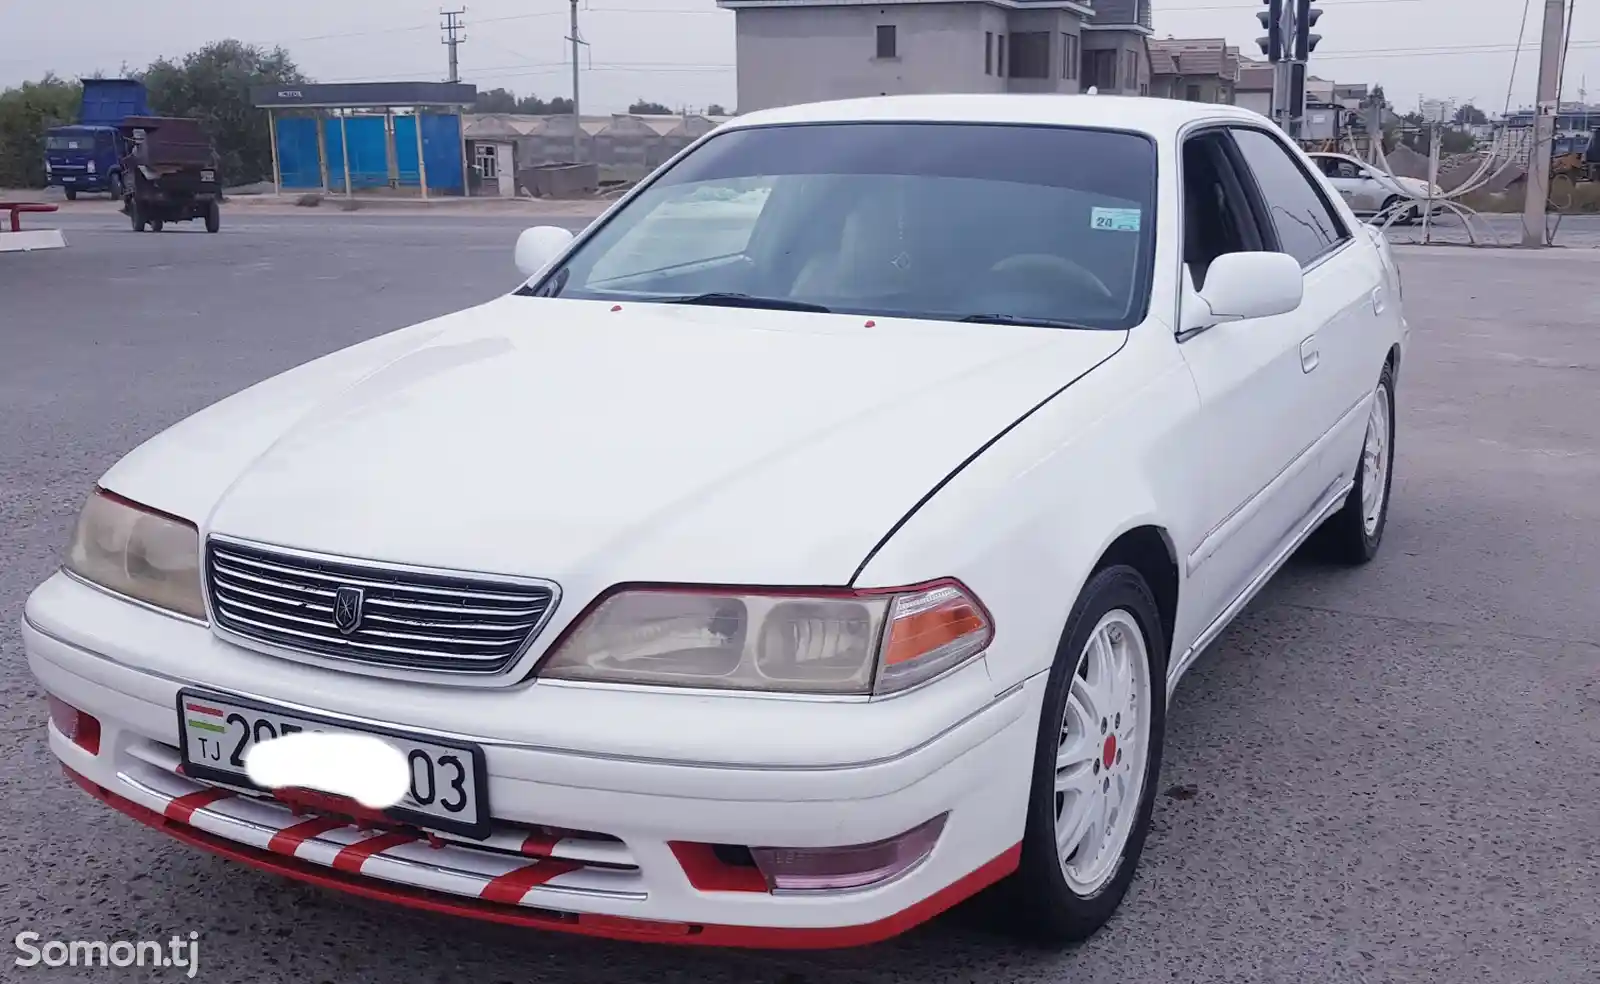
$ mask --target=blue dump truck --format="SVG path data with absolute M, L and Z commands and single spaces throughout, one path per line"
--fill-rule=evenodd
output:
M 75 200 L 79 192 L 104 192 L 117 199 L 123 198 L 124 183 L 122 161 L 129 151 L 126 136 L 118 129 L 124 118 L 148 116 L 147 93 L 144 84 L 134 79 L 85 79 L 77 124 L 49 128 L 45 133 L 47 185 L 63 187 L 68 200 Z

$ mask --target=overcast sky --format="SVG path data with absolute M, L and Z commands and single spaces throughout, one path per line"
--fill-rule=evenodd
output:
M 274 0 L 270 3 L 186 0 L 62 3 L 0 0 L 0 85 L 14 84 L 52 71 L 70 76 L 142 66 L 159 55 L 175 56 L 211 40 L 232 36 L 252 43 L 284 45 L 307 74 L 317 81 L 443 79 L 447 55 L 440 43 L 438 3 L 419 0 Z M 1494 112 L 1504 108 L 1524 6 L 1522 0 L 1320 0 L 1322 43 L 1313 58 L 1312 73 L 1341 82 L 1382 83 L 1391 101 L 1403 110 L 1414 108 L 1420 95 L 1471 101 Z M 695 109 L 714 103 L 736 106 L 733 14 L 716 9 L 714 0 L 581 0 L 581 34 L 591 44 L 582 61 L 585 112 L 617 112 L 638 97 Z M 460 49 L 463 81 L 547 97 L 571 94 L 565 35 L 570 4 L 565 0 L 466 0 L 467 41 Z M 1253 14 L 1264 7 L 1251 0 L 1154 0 L 1157 37 L 1225 37 L 1253 56 L 1259 28 Z M 1563 97 L 1575 100 L 1586 75 L 1600 102 L 1600 3 L 1577 3 Z M 1532 0 L 1510 100 L 1514 107 L 1530 104 L 1534 93 L 1541 0 Z

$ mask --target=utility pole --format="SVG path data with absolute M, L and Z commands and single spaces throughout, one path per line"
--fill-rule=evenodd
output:
M 571 43 L 572 71 L 573 158 L 573 163 L 580 163 L 582 154 L 581 144 L 582 136 L 580 101 L 580 47 L 584 44 L 579 33 L 578 6 L 579 0 L 571 0 L 570 35 L 568 39 Z
M 1534 142 L 1531 149 L 1523 215 L 1523 246 L 1546 246 L 1546 211 L 1548 201 L 1553 142 L 1559 109 L 1559 93 L 1561 78 L 1562 42 L 1565 26 L 1565 0 L 1545 0 L 1543 28 L 1541 37 L 1537 99 L 1534 123 Z
M 460 18 L 465 12 L 465 8 L 454 10 L 440 10 L 441 14 L 445 19 L 440 28 L 445 32 L 442 43 L 448 47 L 449 68 L 448 81 L 452 83 L 459 82 L 458 46 L 466 40 L 464 33 L 465 25 Z

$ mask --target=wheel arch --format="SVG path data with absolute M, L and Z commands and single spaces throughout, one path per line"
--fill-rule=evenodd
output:
M 1139 572 L 1153 592 L 1162 623 L 1162 628 L 1169 662 L 1177 616 L 1180 587 L 1180 569 L 1171 535 L 1165 528 L 1150 523 L 1127 529 L 1109 544 L 1091 570 L 1091 574 L 1112 566 L 1126 565 Z

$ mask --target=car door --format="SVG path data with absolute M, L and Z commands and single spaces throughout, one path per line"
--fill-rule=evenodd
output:
M 1356 174 L 1342 158 L 1325 155 L 1316 155 L 1312 159 L 1335 190 L 1354 210 L 1360 208 L 1356 201 L 1356 195 L 1358 182 Z
M 1180 347 L 1201 398 L 1193 436 L 1209 465 L 1195 478 L 1205 514 L 1200 540 L 1183 546 L 1195 609 L 1209 617 L 1221 614 L 1273 560 L 1294 523 L 1312 509 L 1319 478 L 1305 471 L 1304 460 L 1326 428 L 1315 387 L 1306 370 L 1308 356 L 1315 369 L 1315 318 L 1303 308 L 1280 316 L 1216 324 L 1179 335 Z M 1226 128 L 1219 127 L 1190 134 L 1182 148 L 1185 304 L 1194 303 L 1192 289 L 1202 289 L 1208 264 L 1224 252 L 1278 249 L 1276 232 L 1250 196 L 1253 183 Z
M 1268 215 L 1280 249 L 1300 259 L 1304 273 L 1304 299 L 1298 313 L 1307 334 L 1301 350 L 1310 414 L 1317 424 L 1316 443 L 1304 465 L 1313 497 L 1320 500 L 1353 478 L 1367 406 L 1386 354 L 1384 321 L 1394 300 L 1387 296 L 1381 257 L 1364 230 L 1350 226 L 1306 165 L 1302 154 L 1268 128 L 1232 127 L 1232 138 L 1252 182 L 1254 196 Z
M 1378 177 L 1372 169 L 1351 160 L 1347 165 L 1352 175 L 1354 192 L 1350 200 L 1352 209 L 1362 213 L 1375 213 L 1381 210 L 1384 203 L 1397 191 L 1387 181 Z

